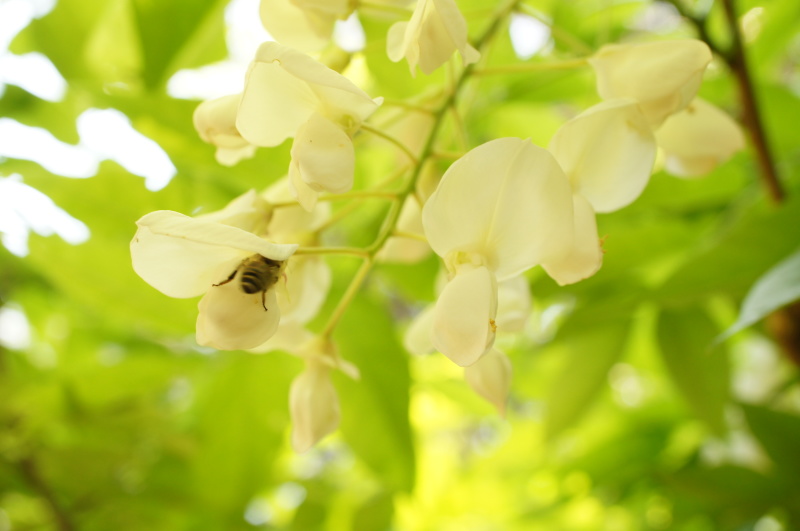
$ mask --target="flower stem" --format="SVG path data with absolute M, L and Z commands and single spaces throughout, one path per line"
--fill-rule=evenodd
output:
M 729 63 L 737 80 L 743 112 L 743 120 L 750 133 L 760 167 L 762 179 L 773 202 L 780 203 L 785 199 L 785 192 L 779 179 L 773 158 L 762 122 L 753 86 L 748 67 L 740 30 L 738 24 L 733 0 L 722 0 L 722 2 L 732 39 L 732 52 Z
M 594 50 L 588 45 L 572 34 L 555 25 L 541 13 L 533 7 L 525 3 L 519 4 L 519 10 L 523 13 L 535 19 L 549 27 L 552 35 L 555 40 L 560 40 L 579 54 L 590 54 Z
M 361 125 L 361 130 L 371 133 L 393 144 L 401 150 L 409 159 L 415 165 L 419 163 L 416 156 L 413 153 L 408 147 L 397 139 L 378 129 L 371 126 L 371 125 L 365 123 Z
M 372 258 L 366 258 L 362 263 L 330 317 L 325 327 L 321 333 L 321 337 L 330 337 L 344 314 L 350 303 L 358 292 L 367 275 L 371 269 L 373 262 Z
M 435 144 L 445 116 L 451 107 L 455 106 L 459 93 L 474 72 L 474 63 L 464 68 L 460 75 L 455 81 L 452 89 L 446 98 L 433 112 L 434 121 L 423 148 L 410 177 L 405 186 L 395 197 L 376 238 L 372 244 L 365 249 L 368 255 L 355 275 L 331 316 L 322 332 L 322 336 L 330 336 L 352 300 L 360 288 L 372 266 L 376 255 L 383 247 L 388 239 L 396 232 L 396 226 L 403 203 L 414 192 L 418 180 L 427 161 L 433 156 Z M 521 0 L 507 0 L 497 12 L 489 26 L 477 40 L 474 45 L 479 51 L 483 49 L 499 30 L 502 23 L 516 7 Z
M 500 66 L 482 69 L 475 72 L 475 75 L 482 76 L 521 73 L 527 73 L 543 71 L 564 70 L 582 67 L 587 64 L 587 60 L 583 57 L 578 59 L 552 62 L 526 63 Z

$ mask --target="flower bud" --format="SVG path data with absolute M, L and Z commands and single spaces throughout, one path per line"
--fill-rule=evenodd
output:
M 495 349 L 491 350 L 474 364 L 466 368 L 464 375 L 466 381 L 474 391 L 494 405 L 501 416 L 505 416 L 505 408 L 510 388 L 512 369 L 511 362 L 505 354 Z
M 306 369 L 292 382 L 289 399 L 290 411 L 293 423 L 292 434 L 292 445 L 295 451 L 302 453 L 309 449 L 320 440 L 338 427 L 340 416 L 340 410 L 338 397 L 330 377 L 331 368 L 324 364 L 310 359 L 306 364 Z

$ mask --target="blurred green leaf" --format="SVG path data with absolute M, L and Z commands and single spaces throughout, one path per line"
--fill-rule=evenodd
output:
M 393 497 L 391 494 L 383 492 L 376 495 L 369 499 L 357 509 L 354 515 L 352 527 L 352 531 L 386 531 L 392 528 L 391 523 L 394 512 Z
M 549 438 L 553 438 L 579 420 L 590 408 L 606 382 L 609 369 L 623 356 L 625 340 L 628 336 L 629 324 L 627 320 L 587 329 L 580 326 L 566 326 L 560 330 L 556 341 L 560 344 L 557 350 L 563 358 L 561 370 L 551 383 L 546 399 L 547 409 L 545 420 L 545 429 Z
M 800 298 L 800 250 L 793 254 L 776 265 L 764 274 L 753 286 L 743 301 L 739 316 L 736 322 L 722 334 L 718 337 L 717 341 L 724 340 L 741 330 L 755 323 L 780 308 Z
M 361 378 L 356 382 L 340 374 L 335 383 L 341 395 L 342 418 L 341 429 L 344 438 L 357 454 L 378 476 L 388 489 L 408 492 L 413 488 L 415 471 L 415 455 L 409 422 L 409 386 L 408 357 L 396 338 L 394 325 L 385 308 L 370 297 L 362 290 L 361 295 L 352 302 L 336 331 L 335 338 L 342 356 L 360 368 Z
M 795 415 L 753 405 L 742 404 L 742 408 L 750 428 L 765 450 L 775 465 L 775 470 L 778 474 L 785 475 L 796 484 L 800 484 L 800 477 L 796 474 L 800 467 L 800 425 L 800 417 Z
M 720 349 L 712 351 L 708 347 L 718 332 L 717 327 L 704 310 L 694 307 L 682 309 L 665 309 L 659 314 L 658 329 L 658 340 L 662 359 L 674 383 L 696 415 L 705 422 L 716 434 L 721 435 L 726 432 L 724 409 L 729 397 L 730 369 L 727 352 Z
M 166 2 L 155 0 L 133 0 L 133 4 L 143 53 L 144 79 L 146 86 L 152 89 L 166 82 L 168 76 L 181 67 L 193 67 L 211 60 L 223 58 L 225 47 L 218 44 L 224 41 L 224 30 L 222 10 L 226 2 L 219 0 L 173 0 Z M 211 47 L 217 53 L 205 54 L 204 48 Z M 188 57 L 181 58 L 181 53 Z

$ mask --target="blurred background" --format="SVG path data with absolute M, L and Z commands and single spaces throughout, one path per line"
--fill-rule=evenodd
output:
M 263 189 L 286 173 L 289 146 L 267 149 L 232 168 L 221 167 L 193 129 L 192 112 L 200 100 L 241 91 L 246 66 L 266 34 L 258 22 L 258 0 L 0 0 L 0 531 L 283 530 L 597 530 L 774 531 L 800 529 L 800 313 L 793 306 L 761 319 L 800 294 L 800 174 L 800 3 L 795 0 L 739 0 L 736 7 L 760 114 L 784 193 L 779 201 L 767 194 L 757 153 L 751 146 L 701 180 L 681 180 L 658 171 L 637 203 L 599 219 L 607 253 L 604 268 L 593 278 L 561 289 L 538 269 L 527 273 L 533 298 L 524 333 L 500 339 L 515 368 L 506 418 L 466 387 L 461 370 L 440 355 L 412 357 L 403 348 L 403 335 L 412 318 L 434 299 L 438 260 L 430 255 L 416 263 L 377 266 L 334 335 L 342 355 L 360 367 L 361 380 L 335 379 L 342 404 L 342 428 L 306 454 L 295 455 L 289 444 L 288 389 L 303 363 L 285 353 L 220 352 L 196 346 L 194 336 L 196 301 L 168 299 L 132 272 L 128 246 L 138 218 L 152 210 L 167 209 L 189 214 L 213 211 L 250 188 Z M 711 0 L 676 4 L 647 0 L 525 0 L 526 8 L 498 36 L 486 61 L 495 65 L 582 57 L 608 42 L 703 36 L 720 50 L 699 93 L 741 120 L 735 62 L 723 57 L 733 40 L 721 3 Z M 583 69 L 485 77 L 470 86 L 463 110 L 470 147 L 500 136 L 519 136 L 544 146 L 560 124 L 597 100 L 591 71 Z M 398 100 L 430 92 L 447 80 L 444 72 L 410 78 L 407 66 L 385 58 L 385 31 L 400 15 L 365 14 L 338 24 L 334 38 L 350 65 L 345 73 L 372 95 Z M 334 236 L 359 246 L 370 242 L 386 210 L 366 202 L 345 217 Z M 379 180 L 393 159 L 365 142 L 357 171 L 357 189 Z M 739 318 L 743 300 L 759 280 L 771 290 L 757 295 L 749 328 L 720 343 L 714 340 Z M 497 1 L 458 0 L 474 36 L 483 29 Z M 333 257 L 334 287 L 321 316 L 328 316 L 358 264 Z

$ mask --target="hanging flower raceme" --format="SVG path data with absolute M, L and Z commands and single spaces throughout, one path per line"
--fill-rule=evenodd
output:
M 636 100 L 620 99 L 603 102 L 590 108 L 565 124 L 558 130 L 550 142 L 549 149 L 567 176 L 572 187 L 575 231 L 570 252 L 557 260 L 543 262 L 543 267 L 553 279 L 562 285 L 577 282 L 596 273 L 602 265 L 603 253 L 598 235 L 595 213 L 613 212 L 633 202 L 641 193 L 649 180 L 656 154 L 656 144 L 650 127 Z
M 376 110 L 382 99 L 373 100 L 345 77 L 303 54 L 274 42 L 268 42 L 261 45 L 248 71 L 246 83 L 237 117 L 236 128 L 247 141 L 258 146 L 273 147 L 281 144 L 288 138 L 294 138 L 289 175 L 292 192 L 304 208 L 311 211 L 321 190 L 336 193 L 346 192 L 352 187 L 355 159 L 351 137 L 360 127 L 364 120 Z
M 491 348 L 495 338 L 497 302 L 497 283 L 538 264 L 558 261 L 569 252 L 574 231 L 571 193 L 569 182 L 551 154 L 523 139 L 503 138 L 488 142 L 470 151 L 450 167 L 423 209 L 423 224 L 426 236 L 434 251 L 444 259 L 450 278 L 437 301 L 433 317 L 432 339 L 435 347 L 458 365 L 470 366 Z
M 320 50 L 330 42 L 335 22 L 347 18 L 354 8 L 354 3 L 350 0 L 261 0 L 260 9 L 260 16 L 263 26 L 278 42 L 291 47 L 308 52 L 312 52 Z
M 711 50 L 700 40 L 674 40 L 634 44 L 614 44 L 604 46 L 588 60 L 596 73 L 598 94 L 604 99 L 630 98 L 638 101 L 645 116 L 652 127 L 657 128 L 668 116 L 685 108 L 695 96 L 702 81 L 704 71 L 712 58 Z
M 258 224 L 258 213 L 246 210 L 245 205 L 258 201 L 253 191 L 219 212 L 200 218 L 193 218 L 171 211 L 155 211 L 137 221 L 138 229 L 131 243 L 132 267 L 145 281 L 166 295 L 178 298 L 188 298 L 204 295 L 198 304 L 197 339 L 199 344 L 225 350 L 253 348 L 267 341 L 277 330 L 281 314 L 276 292 L 284 272 L 286 262 L 296 249 L 298 245 L 273 243 L 239 227 Z
M 744 148 L 745 142 L 741 127 L 729 116 L 724 111 L 700 98 L 696 98 L 686 109 L 670 117 L 655 133 L 660 148 L 664 151 L 666 169 L 670 174 L 680 177 L 697 177 L 707 174 L 719 165 L 725 162 L 736 152 Z
M 236 117 L 241 95 L 231 95 L 203 102 L 196 109 L 193 116 L 194 126 L 202 140 L 217 147 L 216 158 L 219 163 L 225 166 L 233 166 L 241 160 L 250 158 L 254 155 L 256 147 L 241 136 L 236 128 Z
M 408 62 L 412 75 L 416 75 L 416 67 L 419 66 L 423 73 L 429 75 L 447 61 L 455 51 L 459 51 L 465 65 L 478 61 L 481 54 L 467 42 L 467 25 L 454 0 L 418 0 L 416 7 L 410 21 L 396 23 L 390 28 L 387 38 L 387 54 L 391 61 L 398 62 L 405 57 Z

